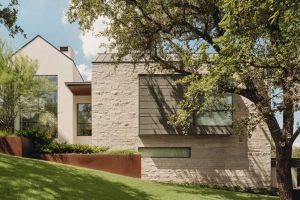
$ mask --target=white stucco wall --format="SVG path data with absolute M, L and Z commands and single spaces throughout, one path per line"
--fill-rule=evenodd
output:
M 37 37 L 20 50 L 17 54 L 22 54 L 28 56 L 29 58 L 38 62 L 38 66 L 37 75 L 57 75 L 58 80 L 58 84 L 57 88 L 58 94 L 57 100 L 58 104 L 58 141 L 65 141 L 69 143 L 74 143 L 75 138 L 74 136 L 76 125 L 73 120 L 73 116 L 76 115 L 76 111 L 74 114 L 74 106 L 73 95 L 70 91 L 65 84 L 65 82 L 78 82 L 83 81 L 73 61 L 60 52 L 59 50 L 52 46 L 41 37 L 37 36 Z

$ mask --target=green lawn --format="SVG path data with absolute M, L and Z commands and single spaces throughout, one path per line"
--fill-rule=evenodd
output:
M 22 199 L 39 199 L 85 199 L 89 200 L 93 199 L 106 200 L 153 200 L 157 199 L 168 200 L 215 200 L 219 199 L 230 200 L 271 200 L 279 198 L 233 192 L 188 186 L 162 184 L 121 176 L 99 171 L 73 167 L 59 164 L 55 164 L 42 161 L 13 157 L 0 154 L 0 200 L 9 199 L 13 200 Z

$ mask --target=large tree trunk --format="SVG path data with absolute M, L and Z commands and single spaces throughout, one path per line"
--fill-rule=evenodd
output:
M 291 166 L 291 162 L 292 146 L 287 146 L 281 147 L 280 145 L 276 145 L 276 173 L 278 185 L 280 200 L 293 200 L 293 187 L 292 183 Z

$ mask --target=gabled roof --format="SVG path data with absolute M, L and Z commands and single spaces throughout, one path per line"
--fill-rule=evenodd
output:
M 42 39 L 45 42 L 52 47 L 57 51 L 64 56 L 72 62 L 73 62 L 73 63 L 77 70 L 80 75 L 81 78 L 84 82 L 84 80 L 79 70 L 78 69 L 76 64 L 73 59 L 72 59 L 63 53 L 48 41 L 46 39 L 39 35 L 36 36 L 20 48 L 13 54 L 16 54 L 31 43 L 38 38 Z

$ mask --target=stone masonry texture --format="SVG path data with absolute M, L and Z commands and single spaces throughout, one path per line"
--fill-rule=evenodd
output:
M 92 128 L 93 132 L 92 141 L 92 145 L 109 146 L 114 149 L 132 149 L 136 150 L 140 147 L 191 147 L 191 158 L 142 158 L 142 179 L 166 182 L 187 183 L 196 183 L 217 185 L 238 186 L 257 188 L 267 187 L 271 185 L 271 150 L 270 139 L 268 130 L 264 124 L 258 125 L 251 138 L 241 140 L 234 134 L 229 136 L 219 135 L 196 135 L 192 136 L 172 135 L 161 135 L 139 136 L 139 108 L 138 91 L 139 93 L 138 75 L 147 73 L 142 63 L 135 66 L 129 63 L 122 63 L 116 67 L 114 64 L 104 63 L 94 63 L 92 71 Z M 233 114 L 233 120 L 246 116 L 250 112 L 255 112 L 250 102 L 239 96 L 233 95 L 233 103 L 236 109 Z

